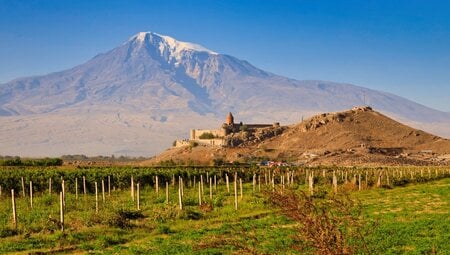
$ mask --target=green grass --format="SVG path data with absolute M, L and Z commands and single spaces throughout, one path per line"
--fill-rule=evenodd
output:
M 370 190 L 354 194 L 361 200 L 365 206 L 365 214 L 367 219 L 378 221 L 378 226 L 368 240 L 376 254 L 431 254 L 433 245 L 437 254 L 450 254 L 450 178 L 446 178 L 438 181 L 434 181 L 422 184 L 412 185 L 392 189 Z
M 3 197 L 0 201 L 0 228 L 5 234 L 0 240 L 0 253 L 59 252 L 82 252 L 112 254 L 140 254 L 144 253 L 159 254 L 214 254 L 231 253 L 242 250 L 260 253 L 275 253 L 281 249 L 288 252 L 289 248 L 291 229 L 283 227 L 290 222 L 282 216 L 276 215 L 260 194 L 252 195 L 251 185 L 244 185 L 244 198 L 239 200 L 239 211 L 234 210 L 234 195 L 227 193 L 224 186 L 220 186 L 213 199 L 209 200 L 209 191 L 205 184 L 204 200 L 209 206 L 198 207 L 198 190 L 185 188 L 184 210 L 179 210 L 177 188 L 171 187 L 170 205 L 165 203 L 165 193 L 161 192 L 157 197 L 155 191 L 147 186 L 141 193 L 141 209 L 145 218 L 130 220 L 130 228 L 114 227 L 114 221 L 120 208 L 130 211 L 136 211 L 136 203 L 132 201 L 128 190 L 113 192 L 111 197 L 106 196 L 106 203 L 103 203 L 101 193 L 99 197 L 99 213 L 95 214 L 95 203 L 94 196 L 80 197 L 77 201 L 72 193 L 67 195 L 65 220 L 67 224 L 65 233 L 61 233 L 57 224 L 52 219 L 59 220 L 59 207 L 57 195 L 39 195 L 35 197 L 33 209 L 29 208 L 29 199 L 17 197 L 17 206 L 19 227 L 17 236 L 7 231 L 12 229 L 10 199 Z
M 136 205 L 131 200 L 129 190 L 116 191 L 103 203 L 99 193 L 99 213 L 95 214 L 95 203 L 94 196 L 80 197 L 76 200 L 74 194 L 67 194 L 66 212 L 66 230 L 63 234 L 56 223 L 59 218 L 59 207 L 57 194 L 49 195 L 38 194 L 34 200 L 34 209 L 29 209 L 28 198 L 17 197 L 17 205 L 19 226 L 17 235 L 12 229 L 10 198 L 3 196 L 0 200 L 0 254 L 26 254 L 35 252 L 113 254 L 299 254 L 292 249 L 295 223 L 281 215 L 277 209 L 272 207 L 260 193 L 253 194 L 251 184 L 245 184 L 244 189 L 244 198 L 239 200 L 239 211 L 234 210 L 234 196 L 227 193 L 224 186 L 220 185 L 212 201 L 209 201 L 209 191 L 205 184 L 204 198 L 210 206 L 199 207 L 197 203 L 198 189 L 185 188 L 184 211 L 179 210 L 177 188 L 171 187 L 170 205 L 165 204 L 165 192 L 161 190 L 159 196 L 148 186 L 141 191 L 141 212 L 146 217 L 128 220 L 129 227 L 117 227 L 118 210 L 122 208 L 131 214 L 136 212 Z M 377 227 L 367 239 L 373 254 L 430 254 L 434 245 L 437 254 L 446 254 L 450 249 L 450 178 L 425 183 L 409 185 L 392 189 L 373 189 L 352 193 L 364 204 L 364 214 L 367 220 L 377 222 Z

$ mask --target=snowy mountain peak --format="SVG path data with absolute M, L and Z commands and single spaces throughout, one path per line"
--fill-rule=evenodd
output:
M 143 32 L 135 35 L 123 44 L 73 68 L 45 75 L 22 78 L 0 85 L 0 155 L 43 156 L 53 156 L 67 154 L 105 155 L 109 154 L 148 155 L 160 152 L 163 147 L 169 147 L 173 140 L 187 135 L 190 128 L 213 128 L 222 122 L 227 113 L 231 111 L 239 116 L 240 121 L 262 123 L 277 121 L 286 124 L 298 122 L 300 118 L 323 112 L 339 111 L 358 105 L 367 104 L 388 115 L 422 129 L 450 137 L 450 113 L 443 113 L 394 95 L 351 85 L 320 81 L 297 81 L 266 72 L 253 66 L 247 62 L 225 54 L 217 54 L 197 44 L 178 41 L 171 37 L 149 32 Z
M 141 44 L 147 42 L 157 47 L 162 54 L 166 49 L 170 52 L 172 56 L 178 59 L 182 52 L 186 51 L 190 51 L 205 52 L 213 55 L 217 55 L 219 54 L 206 48 L 200 45 L 188 42 L 179 41 L 169 36 L 163 35 L 157 33 L 151 32 L 140 32 L 135 35 L 131 37 L 129 41 L 133 41 Z

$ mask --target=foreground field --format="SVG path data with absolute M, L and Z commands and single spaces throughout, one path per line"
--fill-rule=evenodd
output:
M 44 192 L 34 197 L 32 209 L 28 198 L 17 197 L 18 228 L 14 229 L 11 223 L 11 199 L 4 194 L 0 199 L 0 253 L 87 253 L 118 254 L 302 254 L 294 249 L 298 245 L 293 238 L 297 230 L 297 223 L 282 215 L 281 210 L 268 202 L 267 193 L 263 192 L 267 187 L 263 186 L 260 191 L 250 183 L 244 183 L 242 195 L 238 191 L 238 210 L 235 210 L 233 184 L 229 193 L 223 181 L 215 190 L 211 183 L 213 199 L 210 199 L 209 185 L 205 182 L 202 207 L 198 205 L 198 186 L 185 186 L 183 200 L 183 209 L 179 210 L 178 195 L 178 185 L 169 185 L 169 204 L 166 203 L 165 188 L 161 188 L 157 195 L 153 186 L 145 186 L 140 191 L 140 210 L 137 210 L 137 201 L 131 199 L 130 190 L 113 190 L 109 196 L 106 191 L 104 203 L 101 191 L 98 195 L 99 202 L 97 214 L 94 194 L 79 194 L 78 200 L 75 194 L 67 193 L 66 200 L 65 231 L 61 233 L 59 221 L 59 195 Z M 353 199 L 361 201 L 366 222 L 375 224 L 373 231 L 365 238 L 372 254 L 445 254 L 450 250 L 450 177 L 423 183 L 406 185 L 405 187 L 377 188 L 350 192 Z M 297 190 L 306 190 L 306 185 L 302 183 L 292 187 Z M 329 192 L 331 188 L 324 188 L 324 192 Z

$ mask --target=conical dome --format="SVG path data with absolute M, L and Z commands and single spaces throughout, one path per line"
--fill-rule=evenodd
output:
M 234 124 L 234 118 L 231 112 L 229 112 L 226 118 L 226 124 L 230 125 Z

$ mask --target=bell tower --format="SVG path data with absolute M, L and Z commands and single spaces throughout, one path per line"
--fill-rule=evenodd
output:
M 231 112 L 229 112 L 226 118 L 226 122 L 224 122 L 228 125 L 233 125 L 234 123 L 234 118 Z

